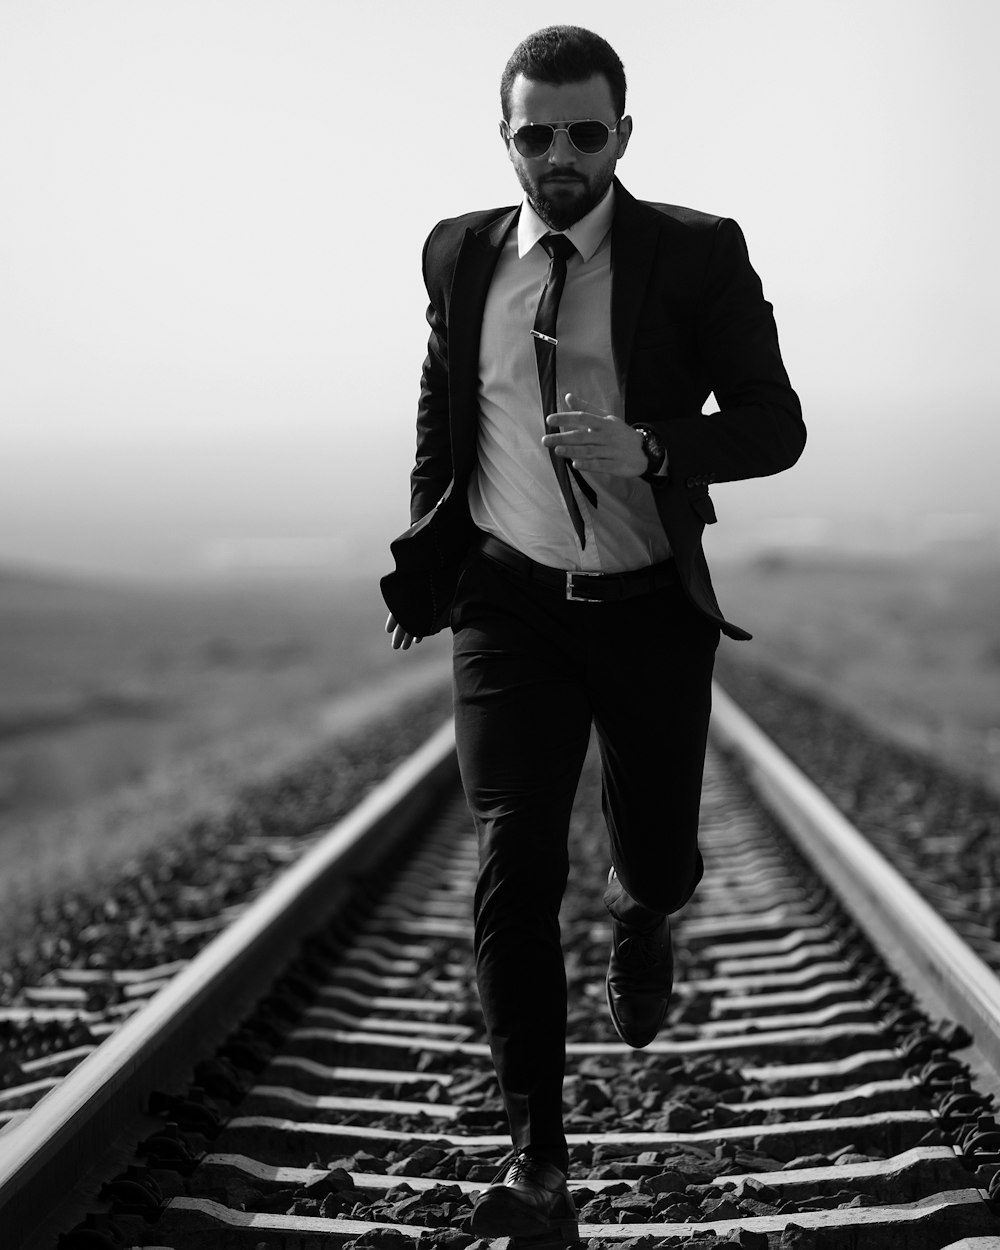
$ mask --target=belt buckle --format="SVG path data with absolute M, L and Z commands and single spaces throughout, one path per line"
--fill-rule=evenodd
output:
M 595 604 L 603 601 L 599 599 L 575 594 L 574 578 L 591 578 L 600 577 L 601 574 L 593 572 L 577 572 L 567 571 L 566 576 L 566 601 Z

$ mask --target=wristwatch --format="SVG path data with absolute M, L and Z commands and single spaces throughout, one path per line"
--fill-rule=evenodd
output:
M 642 424 L 637 424 L 632 427 L 642 434 L 642 448 L 647 458 L 648 464 L 646 471 L 641 474 L 642 479 L 649 481 L 658 475 L 666 457 L 666 451 L 656 431 L 650 426 Z

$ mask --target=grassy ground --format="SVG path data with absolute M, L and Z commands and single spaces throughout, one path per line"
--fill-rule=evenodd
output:
M 718 568 L 715 581 L 727 614 L 756 635 L 750 644 L 724 643 L 725 662 L 773 665 L 797 682 L 850 709 L 893 738 L 921 749 L 1000 790 L 1000 557 L 972 559 L 942 554 L 919 560 L 855 560 L 809 557 L 762 560 Z
M 243 784 L 272 775 L 327 738 L 350 729 L 421 686 L 446 680 L 443 649 L 428 642 L 404 657 L 391 652 L 382 629 L 384 614 L 375 581 L 332 584 L 275 584 L 268 588 L 122 588 L 0 575 L 0 900 L 99 870 L 160 839 L 194 815 L 223 809 Z
M 384 612 L 374 578 L 365 582 L 274 584 L 268 590 L 194 587 L 152 590 L 37 579 L 0 572 L 0 891 L 30 891 L 120 860 L 165 836 L 193 815 L 223 808 L 243 784 L 275 773 L 334 733 L 344 731 L 422 685 L 446 681 L 447 639 L 429 640 L 407 654 L 392 654 L 382 631 Z M 902 562 L 793 557 L 719 566 L 715 576 L 728 615 L 754 632 L 754 643 L 723 643 L 724 664 L 766 664 L 860 714 L 878 729 L 1000 787 L 1000 563 L 947 558 Z

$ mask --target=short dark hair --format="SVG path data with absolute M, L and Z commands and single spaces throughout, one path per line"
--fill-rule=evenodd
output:
M 599 35 L 582 27 L 570 25 L 553 25 L 535 32 L 522 41 L 513 52 L 503 71 L 500 89 L 503 118 L 509 121 L 511 92 L 514 80 L 520 74 L 529 79 L 557 85 L 583 81 L 602 73 L 608 81 L 618 117 L 625 113 L 626 81 L 623 64 L 611 45 Z

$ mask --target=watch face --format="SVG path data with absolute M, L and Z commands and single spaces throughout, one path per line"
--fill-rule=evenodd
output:
M 646 427 L 640 427 L 643 438 L 643 449 L 649 462 L 647 473 L 656 473 L 662 465 L 665 455 L 665 450 L 655 431 Z

